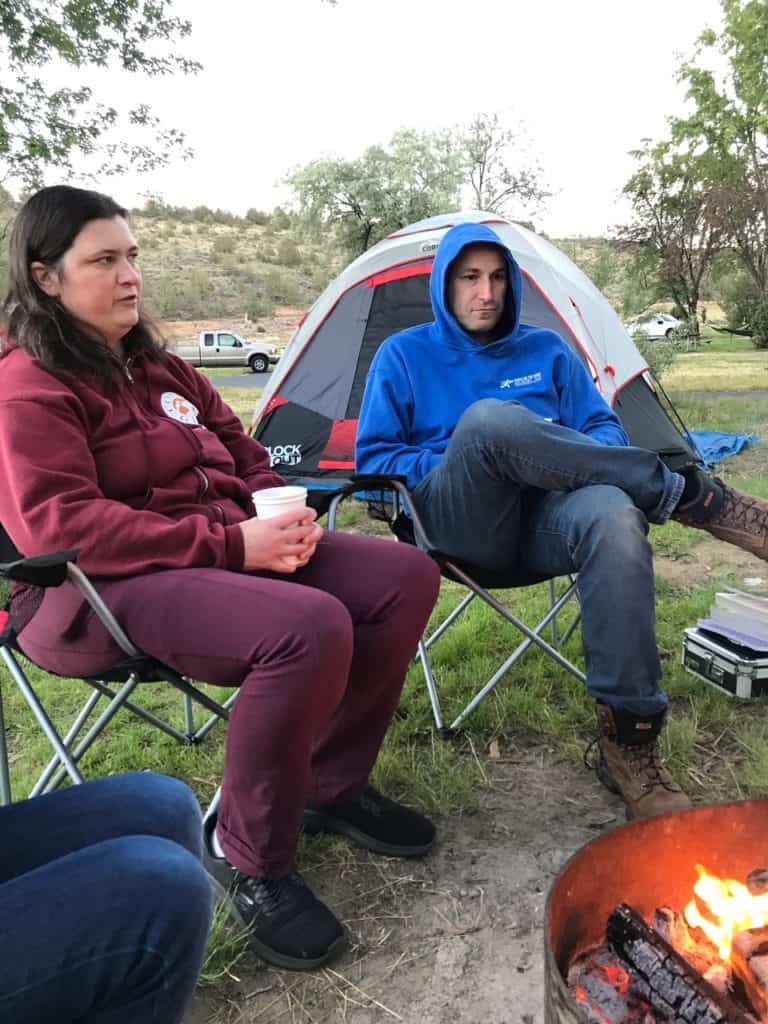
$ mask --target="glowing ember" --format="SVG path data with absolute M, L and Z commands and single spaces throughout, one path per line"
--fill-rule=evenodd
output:
M 734 937 L 739 932 L 764 926 L 768 923 L 768 892 L 753 896 L 744 884 L 732 879 L 722 879 L 710 874 L 698 864 L 699 879 L 694 886 L 695 897 L 685 908 L 684 916 L 690 926 L 699 928 L 716 947 L 722 960 L 729 961 Z

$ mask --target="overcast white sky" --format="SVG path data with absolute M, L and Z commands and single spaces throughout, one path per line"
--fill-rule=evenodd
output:
M 192 21 L 193 33 L 183 50 L 205 65 L 198 77 L 131 84 L 132 99 L 146 98 L 164 121 L 185 131 L 196 156 L 156 174 L 101 183 L 123 203 L 140 203 L 141 193 L 160 193 L 170 204 L 220 207 L 241 213 L 251 206 L 270 209 L 287 194 L 275 186 L 291 168 L 322 155 L 357 156 L 369 144 L 386 142 L 398 127 L 434 129 L 469 120 L 476 112 L 496 112 L 525 124 L 531 150 L 538 156 L 547 180 L 558 192 L 536 224 L 552 235 L 599 234 L 627 216 L 619 195 L 634 165 L 628 153 L 644 137 L 661 138 L 669 115 L 683 111 L 683 93 L 675 78 L 680 58 L 689 55 L 702 28 L 719 26 L 719 0 L 479 0 L 340 0 L 335 8 L 316 0 L 176 0 L 174 11 Z M 129 99 L 114 77 L 103 86 L 110 101 Z

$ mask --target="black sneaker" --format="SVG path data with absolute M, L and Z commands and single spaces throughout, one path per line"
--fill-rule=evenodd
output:
M 268 963 L 280 968 L 301 971 L 314 969 L 328 962 L 341 951 L 346 941 L 341 924 L 327 906 L 317 899 L 298 873 L 294 872 L 281 879 L 256 878 L 243 874 L 224 858 L 215 856 L 212 851 L 211 839 L 216 820 L 214 815 L 204 825 L 203 861 L 215 892 L 236 922 L 248 932 L 250 945 Z
M 423 815 L 403 805 L 388 799 L 371 787 L 367 788 L 357 800 L 328 803 L 308 803 L 304 811 L 303 828 L 307 834 L 332 833 L 344 835 L 358 845 L 373 852 L 389 856 L 404 857 L 416 857 L 425 855 L 433 846 L 435 835 L 435 828 L 432 822 Z

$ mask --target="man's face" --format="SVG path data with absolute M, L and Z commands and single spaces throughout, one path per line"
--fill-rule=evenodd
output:
M 496 245 L 476 244 L 465 247 L 458 258 L 452 263 L 449 270 L 447 290 L 448 305 L 455 318 L 467 332 L 473 335 L 482 335 L 492 331 L 498 323 L 503 313 L 507 288 L 507 263 L 500 249 Z

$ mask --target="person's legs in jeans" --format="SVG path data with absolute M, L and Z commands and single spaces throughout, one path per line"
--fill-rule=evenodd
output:
M 607 448 L 576 432 L 550 424 L 516 404 L 489 400 L 476 403 L 461 418 L 442 463 L 421 482 L 412 496 L 433 546 L 480 568 L 507 568 L 518 580 L 578 571 L 589 691 L 596 697 L 601 733 L 601 770 L 609 758 L 612 771 L 602 770 L 602 781 L 619 788 L 633 815 L 656 813 L 687 803 L 657 758 L 655 743 L 665 715 L 666 699 L 659 686 L 661 672 L 655 640 L 655 605 L 651 549 L 646 537 L 648 516 L 660 522 L 670 515 L 683 491 L 684 478 L 667 470 L 654 454 L 633 448 Z M 617 558 L 626 565 L 619 578 L 616 574 Z M 642 758 L 633 752 L 642 746 Z
M 622 489 L 606 486 L 589 486 L 569 493 L 529 491 L 523 502 L 518 564 L 525 573 L 552 576 L 577 572 L 588 689 L 597 702 L 599 760 L 596 765 L 601 781 L 624 798 L 630 818 L 686 809 L 690 804 L 659 758 L 656 742 L 666 714 L 667 698 L 660 686 L 662 671 L 656 643 L 654 578 L 651 546 L 647 538 L 647 519 Z
M 546 421 L 518 403 L 486 399 L 473 404 L 460 419 L 441 463 L 424 478 L 413 493 L 414 502 L 432 543 L 439 550 L 485 568 L 496 568 L 508 556 L 515 560 L 520 515 L 520 496 L 527 489 L 568 492 L 590 485 L 605 484 L 622 488 L 650 522 L 664 522 L 675 508 L 686 484 L 682 476 L 668 470 L 655 454 L 642 449 L 605 446 L 576 431 Z
M 210 885 L 200 862 L 200 811 L 192 794 L 181 782 L 148 773 L 137 773 L 89 783 L 0 809 L 3 842 L 0 853 L 0 1024 L 28 1020 L 46 1024 L 128 1024 L 138 1020 L 166 1024 L 178 1023 L 196 983 L 205 949 L 212 908 Z

